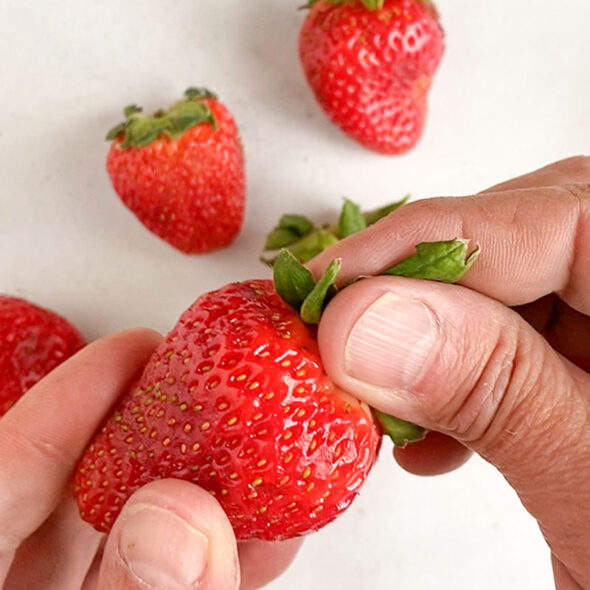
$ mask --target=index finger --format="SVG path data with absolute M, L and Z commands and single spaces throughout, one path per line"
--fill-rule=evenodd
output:
M 342 257 L 342 269 L 339 279 L 343 283 L 361 275 L 377 275 L 413 253 L 416 243 L 466 238 L 481 247 L 481 257 L 460 283 L 511 306 L 528 303 L 555 291 L 572 307 L 583 313 L 590 314 L 590 274 L 587 269 L 590 258 L 590 175 L 585 182 L 576 182 L 561 186 L 509 190 L 459 198 L 440 198 L 415 201 L 398 210 L 365 231 L 353 235 L 325 251 L 308 264 L 314 274 L 321 274 L 331 260 Z
M 0 421 L 0 586 L 13 552 L 21 542 L 40 526 L 59 502 L 64 488 L 79 457 L 108 410 L 130 381 L 145 363 L 161 337 L 151 330 L 133 330 L 101 339 L 91 344 L 56 369 L 31 389 Z
M 534 171 L 495 185 L 481 192 L 485 193 L 519 189 L 563 185 L 567 183 L 578 182 L 587 182 L 590 178 L 590 157 L 586 156 L 574 156 L 550 164 Z

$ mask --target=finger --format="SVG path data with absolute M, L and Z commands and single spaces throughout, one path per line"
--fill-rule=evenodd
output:
M 551 559 L 552 560 L 553 572 L 556 586 L 556 590 L 584 590 L 584 588 L 577 583 L 562 563 L 558 560 L 554 554 L 552 554 Z
M 590 529 L 579 525 L 590 520 L 590 481 L 587 476 L 590 429 L 587 418 L 590 413 L 590 376 L 555 353 L 541 336 L 514 312 L 496 301 L 460 286 L 390 277 L 379 277 L 360 281 L 343 290 L 328 306 L 320 323 L 318 336 L 321 355 L 328 373 L 337 384 L 378 409 L 452 436 L 494 464 L 515 488 L 528 510 L 536 517 L 553 549 L 570 569 L 584 573 L 584 582 L 590 583 Z
M 590 314 L 590 275 L 587 271 L 590 254 L 590 177 L 588 183 L 557 187 L 503 192 L 473 197 L 429 199 L 408 204 L 365 231 L 353 235 L 325 251 L 308 264 L 315 275 L 320 275 L 332 259 L 343 258 L 339 282 L 344 283 L 360 275 L 376 275 L 413 253 L 417 243 L 465 237 L 482 248 L 479 259 L 461 283 L 511 306 L 524 304 L 556 291 L 571 306 L 583 313 Z
M 229 521 L 220 506 L 210 494 L 190 483 L 179 480 L 159 480 L 144 486 L 129 499 L 115 523 L 106 545 L 99 577 L 98 590 L 194 590 L 239 590 L 239 572 L 236 541 Z
M 108 337 L 91 344 L 56 369 L 29 391 L 0 422 L 0 575 L 6 572 L 14 550 L 47 519 L 59 502 L 76 462 L 106 413 L 134 375 L 144 364 L 161 337 L 154 332 L 146 330 L 135 330 Z
M 76 503 L 71 493 L 67 493 L 58 507 L 36 532 L 22 543 L 17 552 L 2 590 L 10 590 L 80 590 L 80 581 L 84 578 L 96 552 L 102 536 L 80 518 Z
M 394 456 L 398 464 L 407 471 L 417 475 L 428 476 L 437 475 L 449 472 L 462 466 L 472 455 L 472 451 L 454 439 L 438 432 L 432 431 L 427 433 L 424 440 L 402 447 L 394 447 Z
M 557 186 L 572 182 L 587 182 L 590 178 L 590 158 L 583 156 L 575 156 L 551 164 L 535 171 L 498 184 L 483 191 L 483 193 L 504 191 L 538 187 L 542 187 Z
M 255 540 L 238 543 L 242 582 L 239 590 L 255 590 L 264 586 L 282 573 L 293 561 L 303 542 L 302 538 L 297 538 L 278 542 L 270 542 Z
M 98 549 L 82 583 L 81 590 L 98 590 L 100 566 L 102 562 L 104 551 L 104 547 L 106 543 L 106 536 L 103 535 L 103 539 L 99 545 Z

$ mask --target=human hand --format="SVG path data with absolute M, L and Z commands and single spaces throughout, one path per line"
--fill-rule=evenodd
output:
M 141 368 L 162 338 L 150 330 L 132 330 L 104 338 L 90 345 L 56 369 L 29 391 L 0 421 L 0 587 L 4 590 L 187 590 L 195 588 L 206 590 L 250 590 L 259 587 L 280 573 L 293 558 L 300 544 L 299 540 L 276 544 L 253 542 L 237 544 L 228 520 L 215 499 L 197 486 L 179 480 L 161 480 L 145 486 L 130 498 L 107 539 L 79 518 L 71 487 L 72 471 L 90 439 L 117 398 Z
M 470 197 L 423 200 L 405 206 L 376 225 L 337 244 L 308 264 L 318 276 L 334 258 L 342 257 L 342 283 L 360 275 L 375 275 L 412 253 L 416 243 L 464 237 L 481 246 L 480 258 L 458 286 L 394 277 L 377 277 L 356 282 L 337 295 L 324 312 L 319 329 L 319 345 L 328 374 L 341 386 L 378 409 L 437 431 L 419 443 L 395 451 L 396 460 L 409 471 L 425 474 L 441 473 L 462 464 L 472 449 L 498 468 L 518 493 L 525 507 L 538 521 L 551 550 L 556 584 L 559 590 L 590 588 L 590 396 L 590 158 L 578 157 L 565 160 Z

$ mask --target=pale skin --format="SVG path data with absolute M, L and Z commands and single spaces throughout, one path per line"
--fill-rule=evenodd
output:
M 334 246 L 308 265 L 318 275 L 336 256 L 343 259 L 342 282 L 359 275 L 374 275 L 408 255 L 419 242 L 465 237 L 482 247 L 480 259 L 458 286 L 390 277 L 367 278 L 343 290 L 329 305 L 320 323 L 319 344 L 327 372 L 340 386 L 377 408 L 423 425 L 432 431 L 424 441 L 395 451 L 396 462 L 409 471 L 429 476 L 459 467 L 475 451 L 500 470 L 519 495 L 526 509 L 536 518 L 551 549 L 557 590 L 590 589 L 590 396 L 590 158 L 567 159 L 470 197 L 413 202 L 369 229 Z M 35 386 L 0 422 L 0 587 L 4 590 L 140 590 L 154 589 L 255 590 L 282 572 L 294 557 L 301 541 L 237 544 L 228 521 L 214 498 L 192 484 L 169 479 L 147 485 L 132 496 L 107 538 L 80 520 L 71 493 L 71 477 L 75 464 L 98 425 L 162 338 L 150 330 L 132 330 L 95 341 Z M 403 331 L 404 338 L 389 334 L 392 325 Z M 142 548 L 137 540 L 156 539 Z

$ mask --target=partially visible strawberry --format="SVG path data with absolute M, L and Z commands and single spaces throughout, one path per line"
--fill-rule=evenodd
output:
M 425 122 L 427 106 L 426 100 L 431 81 L 444 52 L 444 36 L 435 7 L 430 0 L 311 0 L 309 12 L 301 29 L 299 42 L 300 56 L 306 77 L 320 104 L 334 123 L 355 140 L 368 148 L 384 154 L 400 154 L 412 148 L 421 136 Z
M 304 324 L 295 310 L 278 297 L 271 280 L 258 280 L 231 284 L 201 297 L 189 308 L 152 357 L 135 386 L 125 395 L 83 456 L 75 476 L 75 490 L 82 517 L 100 531 L 108 531 L 127 498 L 141 486 L 155 479 L 173 477 L 195 482 L 215 496 L 229 517 L 238 539 L 259 538 L 273 541 L 301 535 L 324 526 L 350 505 L 374 463 L 381 439 L 369 409 L 338 389 L 324 373 L 313 328 Z
M 18 298 L 0 295 L 0 416 L 4 415 L 22 395 L 43 377 L 85 345 L 83 338 L 76 329 L 63 318 L 50 311 Z
M 152 116 L 144 115 L 136 105 L 124 109 L 126 120 L 112 129 L 106 138 L 113 141 L 107 159 L 107 169 L 115 190 L 125 204 L 148 229 L 181 251 L 187 253 L 205 253 L 230 244 L 239 232 L 243 218 L 245 202 L 245 172 L 243 151 L 237 127 L 229 110 L 208 90 L 190 88 L 184 98 L 165 111 L 159 111 Z

